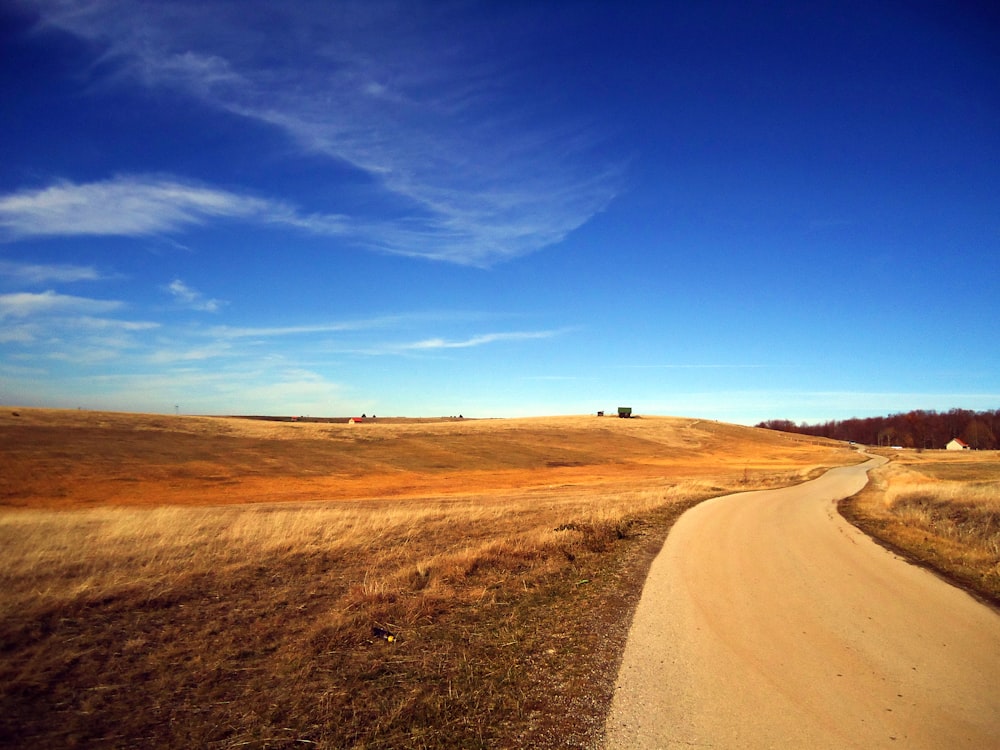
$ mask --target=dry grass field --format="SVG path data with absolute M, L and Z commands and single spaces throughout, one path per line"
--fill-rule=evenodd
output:
M 883 451 L 893 460 L 872 473 L 872 481 L 859 495 L 842 502 L 841 511 L 855 524 L 899 553 L 942 574 L 984 600 L 1000 606 L 1000 452 L 996 451 Z
M 0 741 L 3 747 L 401 748 L 442 747 L 589 747 L 599 739 L 630 617 L 648 567 L 675 517 L 695 502 L 720 493 L 788 484 L 859 459 L 853 451 L 830 441 L 697 420 L 576 417 L 348 425 L 36 410 L 5 408 L 0 413 Z

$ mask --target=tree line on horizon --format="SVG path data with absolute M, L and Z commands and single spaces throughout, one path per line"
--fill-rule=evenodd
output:
M 930 410 L 917 410 L 885 416 L 829 421 L 815 424 L 799 423 L 784 419 L 773 419 L 758 423 L 756 427 L 880 446 L 896 446 L 921 449 L 943 449 L 952 438 L 959 438 L 972 449 L 987 450 L 1000 448 L 1000 410 L 976 411 L 954 408 L 945 412 Z

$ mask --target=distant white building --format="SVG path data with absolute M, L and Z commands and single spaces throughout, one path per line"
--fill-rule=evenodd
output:
M 967 450 L 971 447 L 959 438 L 954 438 L 945 445 L 947 450 Z

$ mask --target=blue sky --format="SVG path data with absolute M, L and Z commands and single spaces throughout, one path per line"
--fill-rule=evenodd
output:
M 681 415 L 748 423 L 770 418 L 816 421 L 907 410 L 1000 407 L 1000 58 L 998 13 L 972 3 L 836 2 L 255 2 L 251 0 L 17 0 L 0 7 L 0 403 L 152 412 L 510 416 L 582 413 L 629 404 L 639 413 Z

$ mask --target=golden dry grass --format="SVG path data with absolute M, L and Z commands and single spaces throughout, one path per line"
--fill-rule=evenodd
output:
M 4 470 L 0 475 L 0 507 L 57 507 L 181 505 L 432 496 L 507 490 L 558 484 L 619 488 L 656 480 L 663 482 L 734 475 L 769 478 L 795 464 L 795 457 L 822 462 L 823 456 L 815 441 L 771 431 L 755 430 L 696 420 L 653 418 L 622 420 L 614 418 L 577 417 L 441 422 L 370 423 L 361 425 L 275 422 L 227 418 L 171 417 L 88 412 L 0 409 L 0 441 Z M 741 436 L 753 434 L 749 444 Z
M 676 515 L 696 501 L 716 494 L 798 481 L 828 466 L 857 461 L 855 453 L 829 441 L 693 420 L 572 418 L 346 425 L 22 410 L 1 413 L 0 561 L 0 745 L 124 747 L 544 747 L 592 745 L 600 734 L 631 612 L 649 564 Z M 392 643 L 376 636 L 375 627 L 394 633 Z
M 908 557 L 937 571 L 986 600 L 1000 605 L 1000 452 L 906 451 L 892 454 L 893 461 L 872 473 L 872 482 L 859 495 L 842 504 L 845 515 L 866 531 Z

